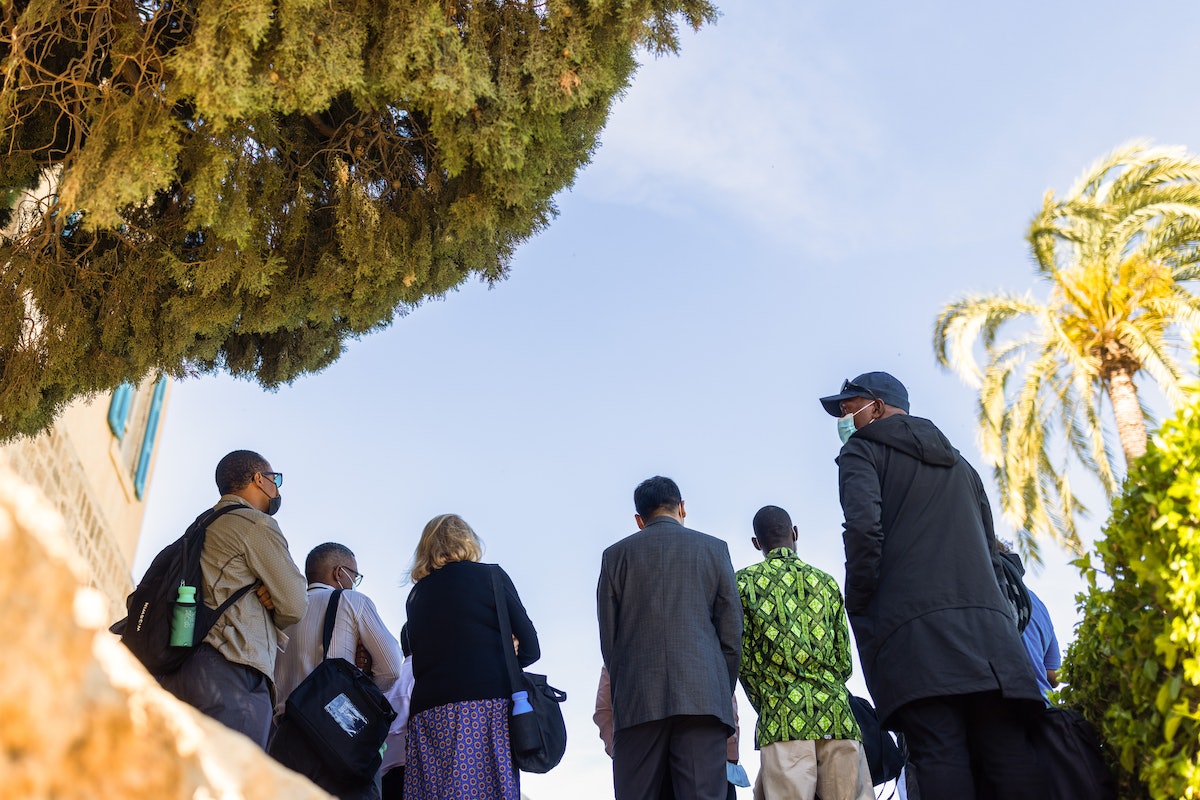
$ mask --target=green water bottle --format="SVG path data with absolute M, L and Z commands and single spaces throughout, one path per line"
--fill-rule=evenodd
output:
M 196 616 L 195 586 L 180 585 L 178 595 L 173 612 L 171 627 L 170 645 L 176 647 L 193 647 Z

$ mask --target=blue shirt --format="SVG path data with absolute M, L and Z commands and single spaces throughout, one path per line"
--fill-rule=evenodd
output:
M 1058 670 L 1061 666 L 1061 653 L 1048 611 L 1043 602 L 1030 590 L 1031 613 L 1029 622 L 1022 635 L 1024 645 L 1033 663 L 1038 685 L 1044 696 L 1053 689 L 1046 674 L 1047 670 Z

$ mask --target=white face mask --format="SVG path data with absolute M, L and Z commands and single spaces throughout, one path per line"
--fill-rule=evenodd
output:
M 874 400 L 853 412 L 838 418 L 837 423 L 838 436 L 844 445 L 856 431 L 855 416 L 859 413 L 873 406 Z

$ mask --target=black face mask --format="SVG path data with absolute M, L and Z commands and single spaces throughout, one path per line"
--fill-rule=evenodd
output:
M 266 512 L 267 515 L 272 516 L 279 510 L 281 503 L 281 494 L 277 491 L 276 496 L 269 498 L 269 503 Z

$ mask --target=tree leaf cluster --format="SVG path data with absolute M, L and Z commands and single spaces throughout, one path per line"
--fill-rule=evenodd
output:
M 492 282 L 505 277 L 514 249 L 552 219 L 555 193 L 570 185 L 594 151 L 611 106 L 632 78 L 638 51 L 674 52 L 680 24 L 697 28 L 717 14 L 705 0 L 12 0 L 0 6 L 0 196 L 10 199 L 0 257 L 0 439 L 41 430 L 67 401 L 159 372 L 175 375 L 222 370 L 274 387 L 333 363 L 348 340 L 385 326 L 426 298 L 441 296 L 473 275 Z
M 1076 561 L 1087 581 L 1087 589 L 1077 597 L 1082 618 L 1064 663 L 1067 684 L 1062 696 L 1067 704 L 1077 708 L 1103 733 L 1124 799 L 1200 797 L 1200 383 L 1187 387 L 1185 400 L 1151 440 L 1146 454 L 1133 463 L 1095 552 L 1098 565 L 1089 556 Z

